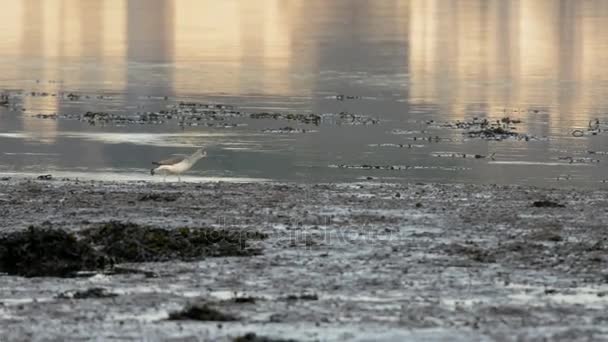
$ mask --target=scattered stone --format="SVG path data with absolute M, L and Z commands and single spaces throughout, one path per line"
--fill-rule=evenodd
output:
M 180 311 L 170 313 L 168 320 L 185 320 L 208 321 L 219 321 L 221 322 L 234 321 L 238 320 L 238 318 L 230 314 L 223 313 L 205 303 L 200 303 L 198 304 L 192 304 Z
M 98 287 L 94 287 L 83 291 L 67 291 L 60 294 L 56 296 L 56 298 L 63 299 L 80 299 L 101 298 L 110 298 L 117 297 L 119 294 L 111 293 L 107 289 Z

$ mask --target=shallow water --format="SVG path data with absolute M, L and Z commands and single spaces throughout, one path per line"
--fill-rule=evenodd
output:
M 608 5 L 605 1 L 559 2 L 550 0 L 478 1 L 286 1 L 116 0 L 26 0 L 2 2 L 0 17 L 0 89 L 9 94 L 10 104 L 0 109 L 0 173 L 71 175 L 85 173 L 92 178 L 149 179 L 149 162 L 176 153 L 189 153 L 196 146 L 207 145 L 210 156 L 189 172 L 192 177 L 255 179 L 308 182 L 357 181 L 371 177 L 392 182 L 445 182 L 512 183 L 555 186 L 605 187 L 607 170 L 608 86 Z M 323 113 L 348 112 L 380 120 L 376 125 L 356 125 L 324 119 L 318 126 L 290 121 L 237 118 L 227 120 L 237 127 L 180 126 L 175 120 L 163 124 L 93 125 L 77 120 L 37 118 L 35 114 L 81 114 L 91 110 L 125 114 L 165 109 L 181 101 L 234 105 L 240 112 Z M 471 120 L 475 117 L 495 120 L 506 116 L 521 120 L 515 131 L 534 137 L 528 141 L 515 139 L 492 141 L 466 137 L 462 131 L 428 124 Z M 599 131 L 588 131 L 590 120 L 600 119 Z M 307 130 L 293 133 L 269 131 L 287 127 Z M 574 129 L 581 129 L 585 136 L 573 137 Z M 77 99 L 68 99 L 69 92 L 81 96 Z M 336 99 L 341 94 L 355 98 Z

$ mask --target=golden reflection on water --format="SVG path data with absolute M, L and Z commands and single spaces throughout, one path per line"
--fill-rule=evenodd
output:
M 319 0 L 216 1 L 212 0 L 3 0 L 0 16 L 0 57 L 16 63 L 2 63 L 0 86 L 23 85 L 43 91 L 84 88 L 139 93 L 141 84 L 154 85 L 157 90 L 180 95 L 219 93 L 235 94 L 300 95 L 310 96 L 319 90 L 323 73 L 335 71 L 378 74 L 389 80 L 393 74 L 409 75 L 409 84 L 391 91 L 405 95 L 411 104 L 435 104 L 443 114 L 464 118 L 472 108 L 510 108 L 532 106 L 550 108 L 552 125 L 559 125 L 561 121 L 589 119 L 608 105 L 605 94 L 608 75 L 608 1 L 498 0 L 323 1 Z M 59 102 L 54 98 L 46 98 L 35 104 L 48 112 L 58 111 Z M 27 129 L 53 130 L 53 122 L 39 123 L 24 118 Z M 138 72 L 137 68 L 147 65 L 155 67 Z M 375 86 L 369 85 L 369 94 L 376 94 Z M 48 80 L 62 81 L 47 85 Z
M 430 102 L 440 104 L 445 110 L 458 116 L 464 116 L 467 106 L 472 103 L 481 103 L 489 107 L 507 107 L 532 105 L 552 107 L 569 119 L 576 110 L 592 115 L 593 108 L 606 107 L 607 103 L 598 91 L 605 88 L 588 89 L 608 80 L 608 28 L 604 23 L 608 16 L 608 1 L 561 2 L 549 0 L 493 1 L 467 1 L 449 2 L 438 0 L 412 0 L 410 4 L 409 57 L 408 63 L 412 82 L 409 98 L 414 102 Z M 576 85 L 568 88 L 568 82 Z

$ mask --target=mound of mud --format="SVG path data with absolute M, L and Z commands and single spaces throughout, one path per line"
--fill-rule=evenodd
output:
M 175 260 L 192 260 L 204 257 L 249 256 L 260 254 L 260 250 L 252 248 L 248 245 L 248 240 L 265 238 L 265 235 L 257 232 L 250 232 L 222 229 L 201 229 L 181 228 L 173 230 L 143 226 L 131 223 L 125 223 L 113 221 L 98 227 L 89 229 L 82 232 L 85 242 L 98 247 L 100 251 L 112 258 L 118 263 L 125 262 L 149 262 Z
M 77 271 L 102 269 L 111 263 L 104 254 L 97 251 L 89 244 L 78 239 L 74 234 L 60 230 L 31 227 L 28 230 L 6 234 L 0 238 L 0 272 L 27 277 L 42 276 L 55 276 L 62 277 L 73 276 Z
M 206 304 L 203 303 L 199 304 L 192 304 L 180 311 L 170 313 L 168 320 L 185 320 L 208 321 L 234 321 L 238 320 L 236 317 L 230 314 L 223 313 L 212 307 Z

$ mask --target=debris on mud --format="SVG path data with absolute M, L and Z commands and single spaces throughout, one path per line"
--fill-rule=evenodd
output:
M 232 301 L 235 303 L 240 304 L 255 304 L 258 299 L 258 298 L 250 296 L 238 296 L 233 298 L 232 297 Z
M 231 231 L 227 229 L 221 229 L 203 228 L 199 229 L 183 228 L 169 230 L 160 228 L 142 226 L 132 223 L 124 223 L 115 221 L 103 224 L 102 226 L 88 229 L 82 232 L 85 241 L 99 247 L 100 251 L 112 258 L 118 263 L 125 262 L 145 262 L 175 260 L 192 260 L 204 257 L 237 256 L 250 256 L 260 254 L 260 250 L 248 246 L 249 239 L 265 239 L 265 234 L 255 232 Z
M 220 321 L 218 322 L 234 321 L 239 320 L 235 315 L 223 313 L 205 303 L 195 303 L 189 305 L 182 310 L 170 313 L 168 320 L 184 320 L 207 321 Z
M 90 244 L 79 240 L 73 233 L 55 229 L 30 227 L 28 230 L 4 234 L 0 239 L 0 272 L 27 277 L 52 276 L 59 277 L 66 277 L 73 276 L 77 271 L 102 269 L 112 263 L 106 256 L 92 248 Z
M 277 339 L 263 336 L 259 336 L 252 332 L 237 337 L 232 340 L 234 342 L 297 342 L 296 340 L 290 339 Z
M 315 301 L 319 299 L 317 294 L 315 293 L 305 293 L 297 295 L 293 294 L 284 297 L 284 300 L 289 301 Z
M 53 178 L 51 174 L 44 174 L 46 175 L 41 175 L 36 178 L 39 180 L 52 180 L 52 178 Z
M 75 299 L 106 298 L 113 298 L 118 296 L 118 294 L 110 292 L 107 289 L 99 287 L 94 287 L 81 291 L 66 291 L 56 296 L 56 298 L 61 299 Z
M 564 205 L 554 201 L 548 200 L 540 200 L 538 201 L 534 201 L 532 204 L 533 207 L 542 208 L 562 208 L 566 206 Z
M 169 193 L 165 194 L 153 193 L 148 193 L 150 194 L 145 194 L 139 197 L 139 201 L 145 201 L 166 202 L 172 202 L 177 200 L 180 196 L 180 194 Z

